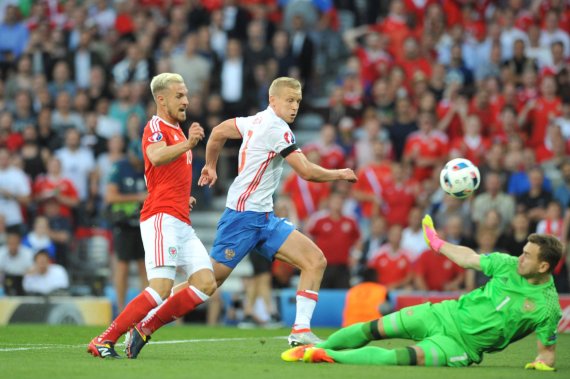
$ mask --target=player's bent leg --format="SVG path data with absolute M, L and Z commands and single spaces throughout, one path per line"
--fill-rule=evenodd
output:
M 216 291 L 217 287 L 216 279 L 212 270 L 207 269 L 203 269 L 194 273 L 188 280 L 189 285 L 193 286 L 209 297 Z
M 449 335 L 440 334 L 431 336 L 424 340 L 418 342 L 415 348 L 424 352 L 425 360 L 425 366 L 438 366 L 461 367 L 469 366 L 472 362 L 468 355 L 464 346 Z
M 213 259 L 211 259 L 214 275 L 216 283 L 218 288 L 222 286 L 222 285 L 232 272 L 233 268 L 226 265 L 218 262 Z

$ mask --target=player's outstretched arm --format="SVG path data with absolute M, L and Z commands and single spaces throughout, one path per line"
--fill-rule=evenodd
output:
M 537 346 L 538 354 L 534 361 L 525 365 L 525 369 L 532 369 L 540 371 L 554 371 L 555 357 L 555 348 L 556 344 L 551 345 L 547 346 L 541 343 L 540 340 L 537 340 Z
M 481 271 L 480 256 L 473 250 L 469 248 L 449 243 L 443 240 L 438 236 L 434 226 L 433 221 L 429 215 L 425 215 L 422 221 L 422 226 L 425 240 L 432 250 L 433 250 L 444 255 L 461 267 L 465 268 L 469 268 Z
M 302 152 L 300 151 L 287 155 L 286 160 L 299 176 L 305 180 L 316 182 L 326 182 L 340 180 L 346 180 L 353 183 L 357 181 L 357 178 L 354 172 L 350 168 L 332 170 L 326 169 L 309 161 Z
M 154 143 L 149 145 L 146 149 L 146 153 L 149 160 L 154 166 L 160 166 L 171 162 L 194 147 L 199 141 L 203 139 L 205 135 L 203 129 L 199 123 L 193 122 L 189 130 L 189 135 L 187 140 L 173 145 L 168 146 L 164 141 Z
M 207 185 L 211 187 L 214 185 L 217 179 L 216 168 L 218 159 L 221 151 L 227 139 L 241 139 L 242 136 L 235 125 L 235 119 L 229 119 L 224 121 L 215 127 L 213 129 L 206 146 L 206 160 L 204 168 L 202 170 L 201 175 L 198 181 L 198 186 L 203 186 Z

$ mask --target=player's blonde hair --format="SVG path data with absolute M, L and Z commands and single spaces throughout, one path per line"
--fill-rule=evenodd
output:
M 181 75 L 174 73 L 161 73 L 161 74 L 154 76 L 150 84 L 151 92 L 156 101 L 156 95 L 160 92 L 168 88 L 169 85 L 173 83 L 184 83 L 184 80 Z
M 302 87 L 300 82 L 296 79 L 288 77 L 279 77 L 274 80 L 269 88 L 269 96 L 277 96 L 283 88 L 289 88 L 300 91 Z

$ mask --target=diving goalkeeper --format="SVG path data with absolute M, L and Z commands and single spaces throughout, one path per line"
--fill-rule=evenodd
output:
M 430 216 L 426 215 L 422 222 L 424 236 L 431 249 L 444 255 L 461 267 L 479 270 L 492 278 L 486 285 L 463 295 L 457 300 L 448 300 L 436 304 L 426 303 L 405 308 L 374 321 L 355 324 L 337 331 L 325 341 L 312 346 L 301 346 L 287 350 L 280 356 L 286 361 L 323 362 L 370 365 L 413 365 L 462 367 L 481 362 L 485 353 L 501 351 L 510 344 L 536 331 L 538 354 L 534 361 L 525 365 L 526 369 L 553 371 L 555 362 L 555 347 L 557 339 L 557 326 L 561 317 L 559 301 L 551 273 L 562 256 L 562 244 L 558 239 L 547 235 L 531 234 L 519 258 L 499 253 L 479 255 L 469 248 L 451 244 L 440 239 L 435 230 Z M 403 338 L 418 341 L 415 345 L 403 348 L 389 349 L 366 345 L 371 341 L 390 338 Z

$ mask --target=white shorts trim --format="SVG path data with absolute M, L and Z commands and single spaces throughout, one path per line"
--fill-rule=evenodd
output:
M 145 263 L 148 279 L 165 278 L 174 280 L 177 268 L 185 273 L 187 278 L 199 270 L 208 269 L 213 271 L 212 266 L 207 250 L 197 236 L 193 228 L 189 225 L 174 217 L 164 213 L 159 213 L 140 223 L 141 234 L 145 251 Z M 172 270 L 153 270 L 156 268 L 168 268 Z

